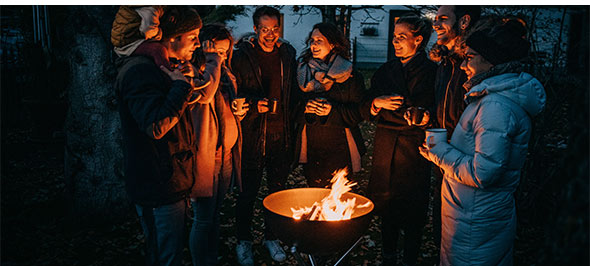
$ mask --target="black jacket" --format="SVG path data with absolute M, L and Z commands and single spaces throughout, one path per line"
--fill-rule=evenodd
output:
M 432 125 L 437 128 L 446 128 L 448 139 L 450 139 L 455 128 L 466 106 L 464 99 L 466 92 L 462 85 L 467 81 L 467 76 L 464 71 L 460 69 L 460 66 L 463 61 L 456 53 L 443 57 L 443 58 L 437 69 L 435 83 L 435 97 L 436 119 Z
M 245 97 L 251 104 L 250 109 L 242 121 L 243 142 L 254 144 L 262 154 L 262 147 L 266 133 L 266 113 L 262 114 L 258 113 L 256 106 L 256 101 L 260 99 L 267 98 L 266 92 L 262 85 L 260 64 L 257 54 L 255 44 L 257 40 L 253 38 L 250 38 L 245 40 L 241 40 L 236 46 L 231 63 L 233 72 L 236 78 L 238 89 L 238 97 Z M 281 61 L 282 69 L 277 69 L 276 74 L 282 76 L 282 85 L 281 89 L 282 101 L 278 107 L 283 109 L 283 115 L 286 151 L 291 149 L 293 145 L 294 117 L 294 109 L 299 97 L 296 80 L 297 64 L 295 58 L 296 53 L 294 48 L 289 44 L 285 42 L 279 42 L 277 45 Z
M 424 139 L 424 132 L 421 128 L 414 126 L 409 126 L 402 115 L 408 107 L 419 106 L 432 110 L 434 97 L 434 81 L 436 65 L 427 58 L 425 53 L 420 53 L 404 67 L 398 59 L 394 59 L 381 66 L 373 76 L 369 92 L 370 96 L 363 107 L 363 115 L 370 116 L 370 108 L 372 100 L 377 96 L 394 93 L 403 95 L 405 99 L 404 105 L 400 109 L 393 111 L 382 109 L 376 117 L 377 125 L 374 142 L 373 165 L 368 190 L 369 195 L 376 205 L 378 212 L 383 209 L 389 199 L 396 199 L 408 202 L 420 208 L 427 204 L 430 175 L 429 163 L 419 154 L 418 149 Z
M 434 76 L 436 65 L 427 58 L 425 52 L 420 52 L 404 67 L 399 59 L 395 58 L 382 65 L 374 74 L 371 80 L 371 87 L 368 93 L 368 96 L 361 108 L 361 113 L 366 120 L 377 120 L 378 126 L 393 129 L 400 131 L 409 131 L 419 133 L 423 131 L 414 126 L 409 126 L 403 116 L 407 108 L 415 106 L 422 107 L 433 110 L 433 92 Z M 370 113 L 372 100 L 379 96 L 393 93 L 404 96 L 404 104 L 397 111 L 393 111 L 382 109 L 375 118 Z
M 304 93 L 302 98 L 297 108 L 298 118 L 297 117 L 298 131 L 296 150 L 296 155 L 299 156 L 301 148 L 301 136 L 303 125 L 306 125 L 307 139 L 308 150 L 307 148 L 308 163 L 319 162 L 325 161 L 329 158 L 341 162 L 343 168 L 351 160 L 345 132 L 345 128 L 349 128 L 353 137 L 358 150 L 361 156 L 367 151 L 359 129 L 358 124 L 362 119 L 358 106 L 363 100 L 366 92 L 364 83 L 364 79 L 361 73 L 354 70 L 348 80 L 342 83 L 334 83 L 331 89 L 325 92 L 312 92 Z M 317 98 L 318 97 L 324 98 L 333 106 L 328 116 L 320 117 L 314 114 L 304 114 L 305 106 L 308 100 Z M 338 169 L 327 169 L 331 172 Z M 332 178 L 328 174 L 325 178 Z M 349 169 L 351 173 L 353 169 Z
M 194 132 L 191 120 L 191 114 L 187 110 L 187 101 L 191 95 L 192 89 L 188 82 L 178 81 L 172 81 L 150 58 L 142 56 L 132 56 L 118 59 L 119 72 L 115 82 L 119 103 L 119 110 L 122 127 L 122 134 L 126 188 L 131 199 L 137 204 L 154 207 L 175 202 L 184 198 L 190 190 L 194 181 L 193 173 L 195 156 Z

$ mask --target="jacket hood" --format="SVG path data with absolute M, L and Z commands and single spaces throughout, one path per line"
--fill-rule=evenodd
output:
M 473 87 L 465 96 L 466 100 L 469 101 L 473 98 L 478 98 L 488 94 L 496 93 L 513 101 L 525 110 L 529 115 L 534 116 L 540 113 L 544 108 L 546 101 L 546 93 L 541 83 L 531 75 L 522 71 L 521 73 L 507 73 L 491 77 L 482 81 L 481 83 Z

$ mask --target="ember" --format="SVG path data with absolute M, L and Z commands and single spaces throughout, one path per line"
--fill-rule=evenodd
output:
M 370 201 L 362 205 L 356 205 L 356 198 L 350 198 L 345 201 L 341 200 L 342 195 L 351 190 L 352 187 L 358 184 L 350 181 L 345 177 L 348 173 L 346 168 L 334 172 L 333 177 L 331 181 L 332 185 L 329 195 L 322 199 L 321 202 L 315 202 L 312 206 L 299 208 L 290 208 L 293 214 L 292 217 L 297 220 L 328 221 L 349 220 L 354 212 L 355 208 L 367 208 L 371 203 Z

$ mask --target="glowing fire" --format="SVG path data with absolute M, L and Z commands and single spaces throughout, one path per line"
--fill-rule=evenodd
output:
M 307 220 L 330 221 L 347 220 L 351 218 L 355 208 L 364 208 L 371 204 L 370 202 L 362 205 L 356 205 L 356 198 L 352 198 L 345 201 L 341 201 L 341 196 L 352 189 L 350 188 L 358 184 L 350 181 L 345 177 L 348 173 L 346 168 L 334 172 L 331 180 L 332 186 L 330 194 L 319 202 L 315 202 L 311 207 L 295 208 L 290 208 L 293 213 L 292 217 L 297 220 L 303 219 Z

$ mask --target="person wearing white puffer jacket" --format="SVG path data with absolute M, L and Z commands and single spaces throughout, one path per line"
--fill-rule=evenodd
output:
M 513 265 L 513 244 L 516 231 L 516 213 L 513 195 L 520 181 L 521 170 L 525 162 L 531 131 L 531 118 L 541 112 L 545 106 L 546 96 L 544 89 L 540 82 L 528 73 L 522 72 L 522 65 L 517 61 L 527 56 L 529 45 L 525 38 L 527 29 L 520 20 L 509 20 L 501 25 L 473 32 L 466 40 L 467 49 L 466 59 L 461 66 L 468 76 L 468 81 L 464 85 L 467 91 L 465 99 L 468 104 L 451 138 L 450 143 L 441 142 L 430 148 L 426 144 L 419 149 L 423 156 L 444 170 L 442 189 L 442 218 L 441 265 Z

